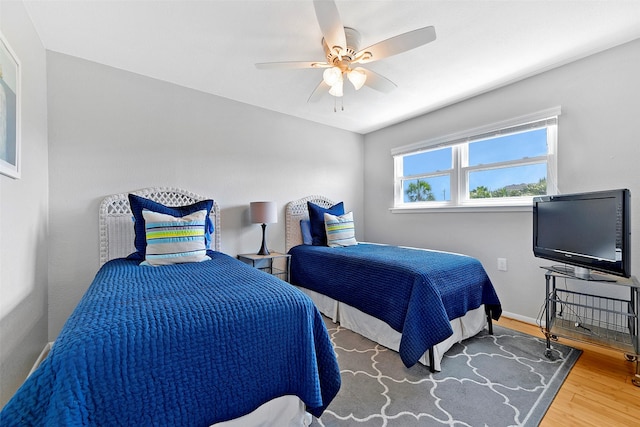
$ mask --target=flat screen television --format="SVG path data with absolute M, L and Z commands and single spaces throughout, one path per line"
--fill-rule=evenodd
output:
M 533 250 L 534 256 L 562 263 L 555 270 L 585 279 L 602 280 L 607 278 L 590 272 L 591 270 L 624 277 L 630 277 L 631 271 L 630 211 L 631 205 L 630 192 L 627 188 L 607 191 L 535 197 L 533 201 Z

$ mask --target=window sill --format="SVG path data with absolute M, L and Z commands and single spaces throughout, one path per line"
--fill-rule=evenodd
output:
M 389 209 L 391 213 L 398 214 L 427 213 L 467 213 L 480 212 L 484 213 L 489 212 L 532 212 L 532 205 L 530 204 L 506 205 L 494 205 L 472 206 L 444 206 L 422 207 L 394 207 Z

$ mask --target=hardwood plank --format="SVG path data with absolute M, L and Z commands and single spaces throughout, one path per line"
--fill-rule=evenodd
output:
M 636 363 L 627 361 L 622 353 L 599 346 L 581 342 L 562 339 L 559 343 L 583 350 L 582 354 L 562 386 L 547 412 L 540 425 L 548 427 L 563 426 L 606 426 L 611 427 L 640 425 L 640 388 L 631 383 L 636 371 Z M 538 326 L 503 317 L 495 324 L 542 338 L 543 334 Z

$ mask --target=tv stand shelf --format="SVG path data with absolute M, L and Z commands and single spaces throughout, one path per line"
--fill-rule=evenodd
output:
M 551 357 L 551 340 L 556 340 L 560 337 L 602 346 L 623 352 L 627 361 L 636 362 L 636 373 L 632 383 L 640 387 L 640 367 L 639 363 L 640 351 L 638 335 L 639 325 L 638 317 L 640 284 L 634 276 L 628 279 L 620 277 L 607 276 L 600 280 L 570 275 L 545 267 L 546 291 L 544 332 L 546 339 L 545 357 Z M 629 299 L 619 299 L 571 290 L 556 288 L 557 277 L 592 282 L 605 282 L 610 285 L 629 287 Z

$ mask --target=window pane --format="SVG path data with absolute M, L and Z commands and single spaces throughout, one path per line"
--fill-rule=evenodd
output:
M 450 191 L 450 175 L 445 175 L 443 176 L 439 176 L 419 179 L 407 180 L 403 180 L 404 200 L 405 203 L 428 201 L 449 201 L 451 196 Z
M 469 166 L 474 166 L 493 163 L 547 155 L 547 133 L 546 128 L 531 131 L 503 136 L 485 140 L 469 143 Z
M 543 195 L 546 194 L 546 180 L 547 168 L 546 164 L 536 164 L 488 170 L 474 171 L 469 173 L 469 186 L 470 192 L 469 197 L 473 199 L 499 197 L 509 197 Z
M 408 176 L 448 170 L 452 169 L 452 148 L 450 147 L 441 149 L 433 150 L 411 155 L 403 156 L 403 175 Z

